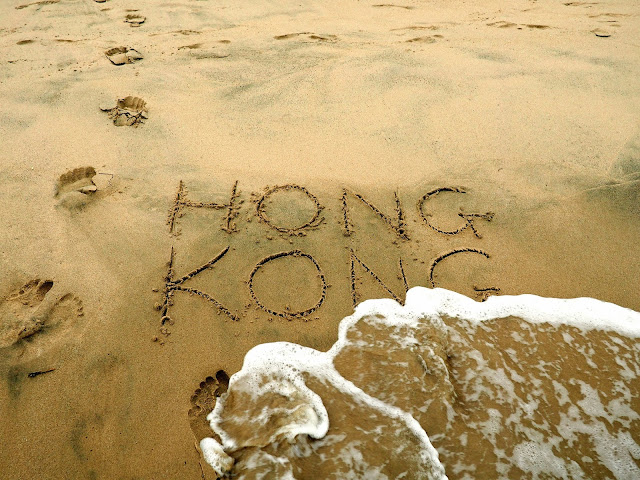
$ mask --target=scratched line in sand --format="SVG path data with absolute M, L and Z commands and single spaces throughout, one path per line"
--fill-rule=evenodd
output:
M 307 319 L 326 304 L 328 283 L 326 276 L 318 260 L 312 255 L 299 249 L 268 254 L 256 263 L 248 275 L 247 285 L 250 302 L 247 307 L 252 305 L 272 317 L 287 319 Z M 306 186 L 291 183 L 268 187 L 259 192 L 251 194 L 255 217 L 264 225 L 284 236 L 297 237 L 305 236 L 327 222 L 324 213 L 329 212 Z M 306 308 L 292 309 L 286 306 L 283 310 L 270 306 L 256 294 L 254 283 L 255 277 L 267 264 L 288 257 L 311 263 L 320 281 L 320 293 L 315 303 Z M 167 337 L 170 333 L 169 327 L 174 324 L 170 312 L 176 292 L 182 292 L 204 300 L 213 306 L 216 312 L 234 321 L 240 320 L 243 315 L 228 308 L 211 294 L 184 284 L 206 270 L 211 269 L 229 253 L 230 247 L 225 247 L 209 261 L 177 279 L 175 271 L 176 250 L 172 245 L 161 300 L 156 306 L 161 315 L 161 333 Z M 244 203 L 237 180 L 233 183 L 228 200 L 222 203 L 215 201 L 204 202 L 191 200 L 185 183 L 180 180 L 167 217 L 168 232 L 172 237 L 180 234 L 179 220 L 188 210 L 209 209 L 224 211 L 224 215 L 219 227 L 223 232 L 238 235 L 241 231 L 237 224 L 238 215 Z M 340 214 L 338 222 L 344 236 L 350 238 L 357 237 L 358 228 L 354 227 L 354 215 L 351 211 L 352 202 L 363 205 L 380 219 L 383 227 L 405 242 L 410 242 L 411 238 L 401 200 L 397 192 L 393 192 L 393 213 L 386 213 L 360 193 L 347 188 L 342 188 L 338 206 Z M 491 222 L 495 216 L 494 212 L 455 213 L 464 223 L 456 229 L 446 230 L 433 223 L 433 213 L 426 210 L 430 199 L 443 194 L 468 194 L 467 190 L 460 187 L 446 186 L 430 190 L 419 198 L 416 204 L 417 215 L 430 230 L 448 237 L 459 235 L 469 229 L 474 238 L 478 240 L 482 238 L 477 221 Z M 266 205 L 268 200 L 284 192 L 300 192 L 313 208 L 307 219 L 298 225 L 290 226 L 280 225 L 268 212 Z M 357 270 L 362 271 L 395 300 L 402 303 L 402 297 L 367 264 L 352 244 L 349 248 L 349 261 L 347 272 L 352 307 L 356 306 L 362 298 L 358 288 L 362 280 L 357 274 Z M 473 246 L 450 249 L 435 256 L 427 268 L 426 280 L 431 287 L 436 287 L 435 270 L 442 260 L 463 254 L 475 254 L 490 260 L 490 254 Z M 481 301 L 501 291 L 495 286 L 480 287 L 473 284 L 473 290 Z M 402 257 L 398 257 L 398 278 L 405 293 L 410 288 Z M 271 239 L 268 233 L 264 232 L 266 238 Z

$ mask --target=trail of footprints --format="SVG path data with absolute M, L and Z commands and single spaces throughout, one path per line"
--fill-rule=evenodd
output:
M 100 105 L 101 110 L 105 111 L 116 126 L 131 126 L 136 127 L 142 124 L 144 120 L 148 118 L 148 107 L 143 99 L 135 96 L 127 96 L 116 100 L 116 106 Z M 129 65 L 140 61 L 145 57 L 140 51 L 130 45 L 119 45 L 108 49 L 103 53 L 111 63 L 116 66 Z M 287 40 L 295 38 L 300 38 L 309 41 L 323 43 L 336 43 L 339 39 L 337 35 L 329 34 L 319 34 L 311 32 L 295 32 L 273 36 L 277 40 Z M 203 44 L 201 42 L 178 47 L 178 50 L 186 50 L 190 52 L 194 59 L 225 58 L 230 54 L 226 52 L 199 52 Z M 138 9 L 133 8 L 125 10 L 123 22 L 134 28 L 138 28 L 144 25 L 147 19 Z M 418 44 L 426 44 L 433 43 L 439 38 L 443 38 L 442 35 L 437 34 L 428 36 L 413 37 L 402 41 L 409 43 Z M 14 7 L 18 9 L 24 9 L 32 6 L 37 8 L 58 3 L 61 0 L 41 0 Z M 373 4 L 372 8 L 388 8 L 410 10 L 416 8 L 412 6 L 393 4 Z M 180 30 L 173 32 L 166 32 L 187 35 L 202 33 L 194 30 Z M 34 41 L 32 40 L 23 40 L 18 44 L 25 45 Z M 220 40 L 216 43 L 230 44 L 230 40 Z M 97 3 L 104 3 L 108 0 L 93 0 Z M 103 12 L 111 9 L 104 7 Z M 417 29 L 422 27 L 407 27 Z M 158 35 L 161 33 L 155 33 L 151 35 Z
M 73 294 L 67 293 L 58 298 L 52 290 L 55 284 L 52 280 L 32 279 L 0 300 L 0 350 L 10 351 L 22 360 L 37 357 L 68 337 L 79 322 L 78 319 L 84 316 L 82 301 Z M 72 169 L 60 175 L 55 184 L 54 197 L 60 205 L 70 210 L 81 208 L 91 202 L 98 188 L 93 180 L 97 173 L 94 167 L 88 166 Z
M 628 14 L 620 13 L 602 12 L 604 13 L 588 13 L 586 17 L 593 19 L 597 22 L 605 25 L 594 28 L 590 31 L 597 37 L 606 38 L 612 36 L 612 30 L 609 29 L 610 27 L 617 28 L 621 26 L 618 19 L 629 16 Z M 485 25 L 497 28 L 516 28 L 520 30 L 524 28 L 539 30 L 544 30 L 552 28 L 551 26 L 542 24 L 519 24 L 503 20 L 488 23 Z M 574 7 L 590 9 L 600 4 L 599 2 L 586 2 L 576 1 L 574 2 L 566 2 L 562 4 L 566 7 Z

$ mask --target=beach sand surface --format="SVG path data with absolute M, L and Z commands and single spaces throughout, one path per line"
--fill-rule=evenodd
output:
M 366 298 L 394 298 L 401 302 L 409 286 L 442 287 L 481 301 L 491 295 L 533 294 L 558 298 L 591 297 L 640 311 L 640 114 L 640 7 L 633 1 L 571 2 L 550 1 L 404 1 L 387 5 L 369 1 L 173 1 L 13 0 L 0 4 L 0 326 L 0 468 L 3 478 L 107 478 L 111 479 L 216 478 L 199 453 L 203 409 L 213 408 L 211 395 L 201 395 L 218 372 L 236 373 L 249 349 L 264 342 L 289 341 L 324 352 L 336 342 L 339 322 Z

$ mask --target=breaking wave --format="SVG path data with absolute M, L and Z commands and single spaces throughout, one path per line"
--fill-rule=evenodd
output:
M 640 478 L 640 313 L 589 298 L 562 300 L 529 295 L 492 297 L 482 304 L 448 290 L 417 287 L 408 291 L 404 307 L 393 300 L 369 300 L 359 305 L 353 315 L 341 320 L 338 342 L 326 353 L 286 342 L 259 345 L 247 353 L 242 370 L 231 377 L 228 393 L 221 396 L 208 418 L 215 435 L 200 442 L 204 457 L 220 477 L 227 475 L 242 479 L 403 479 L 526 478 Z

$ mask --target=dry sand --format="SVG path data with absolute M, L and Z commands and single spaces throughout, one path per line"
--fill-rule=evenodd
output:
M 397 4 L 339 1 L 220 2 L 179 0 L 174 2 L 65 0 L 24 3 L 14 0 L 0 4 L 0 207 L 0 379 L 0 468 L 3 478 L 201 478 L 201 465 L 188 415 L 199 383 L 222 368 L 230 374 L 239 370 L 244 355 L 253 345 L 282 339 L 323 350 L 334 344 L 339 321 L 353 310 L 353 301 L 384 296 L 403 297 L 406 286 L 435 284 L 480 299 L 485 295 L 530 293 L 556 297 L 589 296 L 639 310 L 640 232 L 640 9 L 634 1 L 572 2 L 550 1 L 404 1 Z

